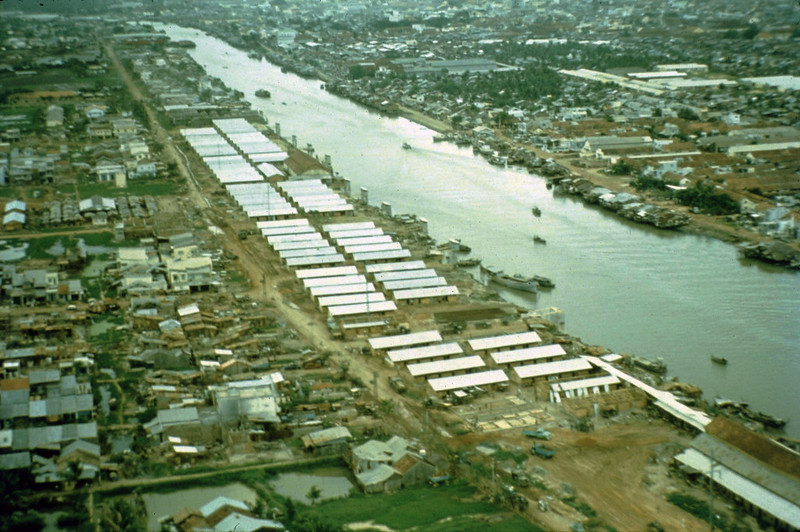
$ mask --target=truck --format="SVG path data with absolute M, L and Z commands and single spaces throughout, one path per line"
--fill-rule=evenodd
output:
M 240 230 L 238 233 L 238 235 L 239 239 L 244 240 L 246 240 L 248 235 L 248 232 L 245 230 Z
M 551 432 L 541 428 L 534 429 L 522 429 L 522 435 L 531 438 L 546 440 L 550 440 L 552 434 Z
M 406 391 L 406 386 L 401 377 L 389 377 L 389 382 L 392 389 L 401 394 Z
M 550 459 L 556 454 L 556 450 L 543 444 L 536 443 L 530 450 L 531 454 L 541 457 L 545 459 Z

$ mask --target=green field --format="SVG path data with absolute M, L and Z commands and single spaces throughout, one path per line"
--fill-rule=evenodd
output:
M 77 187 L 78 199 L 86 199 L 95 196 L 111 197 L 126 196 L 158 196 L 175 195 L 179 190 L 180 184 L 172 181 L 154 180 L 141 180 L 137 181 L 128 181 L 128 186 L 125 188 L 116 188 L 113 183 L 90 183 L 80 184 L 76 186 L 70 185 L 63 185 L 55 187 L 55 190 L 61 192 L 62 194 L 74 196 Z
M 432 487 L 426 486 L 407 488 L 391 494 L 357 495 L 347 498 L 324 501 L 312 507 L 298 507 L 298 517 L 302 520 L 318 520 L 338 527 L 348 523 L 372 522 L 398 530 L 418 529 L 428 532 L 484 531 L 488 529 L 510 532 L 521 531 L 534 532 L 541 529 L 503 508 L 481 500 L 475 488 L 460 482 L 447 486 Z
M 22 131 L 29 131 L 37 128 L 43 125 L 43 107 L 27 106 L 4 106 L 0 108 L 0 128 L 18 128 Z

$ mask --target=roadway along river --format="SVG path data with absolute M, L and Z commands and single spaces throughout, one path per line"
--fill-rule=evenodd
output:
M 795 395 L 800 376 L 800 274 L 738 260 L 735 247 L 709 238 L 685 235 L 635 224 L 568 197 L 551 195 L 543 179 L 521 170 L 494 167 L 472 154 L 472 149 L 432 142 L 432 131 L 401 118 L 388 119 L 320 89 L 321 83 L 286 74 L 267 62 L 253 59 L 219 40 L 198 31 L 167 26 L 172 39 L 192 39 L 198 46 L 189 52 L 211 75 L 220 78 L 230 87 L 239 90 L 273 123 L 280 123 L 283 137 L 297 136 L 299 147 L 311 142 L 318 154 L 331 154 L 335 170 L 351 180 L 354 193 L 366 186 L 371 203 L 391 202 L 394 213 L 413 213 L 429 219 L 431 235 L 441 242 L 456 236 L 473 248 L 473 255 L 510 273 L 539 274 L 553 278 L 557 287 L 533 300 L 508 290 L 503 296 L 517 303 L 541 308 L 555 306 L 565 310 L 567 331 L 588 343 L 603 345 L 619 352 L 665 358 L 671 374 L 703 388 L 706 398 L 721 396 L 750 402 L 754 408 L 800 421 L 800 404 Z M 711 353 L 728 357 L 727 368 L 710 363 Z M 264 101 L 253 96 L 258 87 L 270 90 L 273 98 Z M 800 422 L 787 425 L 787 432 L 800 436 Z M 546 245 L 532 243 L 534 233 L 546 239 Z M 531 216 L 532 206 L 542 209 L 541 219 Z M 403 141 L 413 148 L 402 150 Z

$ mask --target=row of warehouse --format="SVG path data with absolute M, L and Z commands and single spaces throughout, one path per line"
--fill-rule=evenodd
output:
M 466 340 L 466 350 L 457 342 L 443 342 L 440 332 L 433 330 L 401 335 L 372 338 L 368 341 L 374 354 L 382 356 L 393 366 L 406 369 L 414 380 L 427 382 L 432 392 L 439 394 L 445 394 L 468 388 L 492 385 L 506 386 L 510 381 L 523 387 L 545 382 L 549 383 L 550 401 L 560 402 L 562 398 L 574 397 L 613 390 L 621 385 L 620 379 L 605 372 L 582 357 L 571 358 L 560 344 L 540 345 L 541 339 L 536 332 L 526 332 Z

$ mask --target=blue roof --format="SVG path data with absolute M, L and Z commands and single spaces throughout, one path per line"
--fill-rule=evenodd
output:
M 221 508 L 227 505 L 233 508 L 237 508 L 245 511 L 249 511 L 248 505 L 243 501 L 224 496 L 218 496 L 200 508 L 199 509 L 200 513 L 206 518 Z

